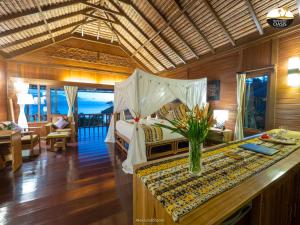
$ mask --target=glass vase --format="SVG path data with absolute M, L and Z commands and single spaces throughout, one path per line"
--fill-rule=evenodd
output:
M 200 176 L 202 171 L 202 153 L 203 143 L 202 143 L 195 141 L 191 141 L 190 139 L 189 144 L 189 173 L 195 176 Z

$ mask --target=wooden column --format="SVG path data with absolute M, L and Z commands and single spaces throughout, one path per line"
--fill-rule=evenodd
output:
M 2 58 L 0 58 L 0 121 L 3 121 L 8 119 L 8 115 L 7 111 L 8 107 L 7 108 L 8 103 L 7 94 L 7 84 L 6 67 L 6 63 L 4 59 Z

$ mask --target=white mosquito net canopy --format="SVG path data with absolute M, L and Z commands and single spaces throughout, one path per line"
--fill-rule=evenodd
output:
M 115 84 L 114 93 L 114 112 L 119 113 L 127 109 L 129 110 L 134 118 L 143 118 L 159 110 L 164 105 L 178 99 L 183 103 L 187 105 L 190 109 L 197 104 L 201 106 L 206 103 L 207 83 L 207 78 L 205 78 L 194 80 L 182 80 L 165 78 L 150 74 L 137 68 L 134 72 L 126 81 Z M 124 172 L 129 173 L 133 173 L 133 165 L 147 161 L 146 154 L 145 137 L 144 132 L 139 123 L 138 119 L 136 119 L 134 123 L 134 131 L 130 140 L 128 151 L 127 158 L 122 164 Z M 114 118 L 112 117 L 105 142 L 115 143 L 114 130 Z

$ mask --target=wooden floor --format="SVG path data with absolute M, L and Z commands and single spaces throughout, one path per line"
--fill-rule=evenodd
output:
M 42 224 L 57 225 L 64 224 L 81 225 L 88 224 L 123 225 L 132 224 L 132 179 L 131 175 L 125 175 L 121 169 L 121 158 L 111 145 L 105 145 L 104 140 L 106 131 L 105 128 L 94 135 L 92 131 L 90 134 L 82 132 L 77 145 L 68 148 L 68 152 L 53 153 L 43 149 L 43 153 L 38 157 L 30 161 L 25 162 L 20 170 L 13 174 L 9 168 L 0 172 L 0 225 L 9 224 L 14 224 L 21 225 L 26 224 L 37 225 Z

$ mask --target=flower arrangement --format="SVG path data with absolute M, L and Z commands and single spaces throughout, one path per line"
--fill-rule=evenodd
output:
M 191 173 L 195 175 L 200 175 L 202 167 L 201 162 L 201 150 L 204 142 L 206 138 L 210 127 L 211 127 L 216 123 L 211 112 L 209 109 L 209 103 L 205 107 L 201 107 L 197 105 L 191 110 L 187 109 L 182 118 L 178 119 L 171 120 L 164 118 L 172 125 L 160 124 L 156 124 L 159 126 L 170 130 L 173 132 L 178 133 L 187 138 L 189 142 L 189 156 L 190 166 L 189 168 Z

